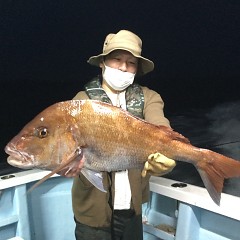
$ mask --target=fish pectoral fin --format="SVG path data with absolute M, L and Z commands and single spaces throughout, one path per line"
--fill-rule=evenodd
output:
M 73 155 L 63 164 L 59 166 L 52 171 L 44 177 L 35 183 L 27 192 L 28 193 L 30 192 L 44 182 L 48 179 L 55 174 L 57 174 L 67 166 L 75 161 L 79 162 L 80 159 L 81 161 L 82 156 L 82 152 L 80 147 L 78 148 L 77 148 Z M 72 169 L 71 168 L 74 167 L 70 165 L 70 168 L 68 171 Z
M 81 172 L 88 180 L 89 181 L 98 189 L 103 192 L 107 192 L 104 188 L 102 179 L 103 181 L 102 173 L 98 172 L 96 172 L 92 170 L 85 168 L 84 167 L 81 171 Z
M 41 179 L 34 184 L 28 189 L 27 194 L 29 193 L 34 189 L 44 182 L 56 173 L 52 171 L 53 172 L 51 172 Z

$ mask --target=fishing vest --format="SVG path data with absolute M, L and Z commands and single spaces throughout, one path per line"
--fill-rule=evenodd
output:
M 144 96 L 143 91 L 140 85 L 136 83 L 131 84 L 126 90 L 125 96 L 126 102 L 126 110 L 135 116 L 143 119 L 144 100 Z M 85 91 L 86 93 L 90 99 L 96 100 L 112 104 L 111 100 L 110 99 L 107 95 L 101 84 L 100 78 L 99 76 L 94 78 L 83 87 L 85 87 Z

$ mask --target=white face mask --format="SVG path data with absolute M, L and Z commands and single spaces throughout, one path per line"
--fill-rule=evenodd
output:
M 132 84 L 134 80 L 135 74 L 128 72 L 124 72 L 120 70 L 113 68 L 109 67 L 104 64 L 105 68 L 103 75 L 104 80 L 106 81 L 111 88 L 117 91 L 121 91 L 125 89 Z

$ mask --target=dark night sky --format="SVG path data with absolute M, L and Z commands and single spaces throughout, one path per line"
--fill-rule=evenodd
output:
M 138 80 L 139 82 L 159 92 L 165 100 L 165 113 L 170 115 L 188 108 L 201 108 L 214 106 L 220 103 L 239 100 L 240 58 L 240 0 L 207 0 L 171 1 L 167 0 L 131 1 L 111 1 L 71 0 L 0 0 L 0 49 L 1 123 L 2 128 L 1 141 L 1 148 L 35 115 L 42 109 L 55 102 L 72 98 L 82 87 L 84 83 L 99 72 L 98 68 L 88 65 L 86 61 L 91 56 L 101 52 L 104 38 L 110 32 L 116 32 L 121 29 L 128 29 L 138 34 L 143 39 L 143 55 L 155 62 L 155 71 Z

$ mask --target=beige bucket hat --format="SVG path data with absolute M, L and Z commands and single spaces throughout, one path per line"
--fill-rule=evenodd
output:
M 119 32 L 115 34 L 111 33 L 106 36 L 103 46 L 103 52 L 97 56 L 93 56 L 89 58 L 88 63 L 95 66 L 99 66 L 103 56 L 105 56 L 115 50 L 125 50 L 131 53 L 136 57 L 139 59 L 138 72 L 139 76 L 147 73 L 153 70 L 154 68 L 154 63 L 150 60 L 141 56 L 142 48 L 142 40 L 135 34 L 129 31 L 125 30 L 120 30 Z

